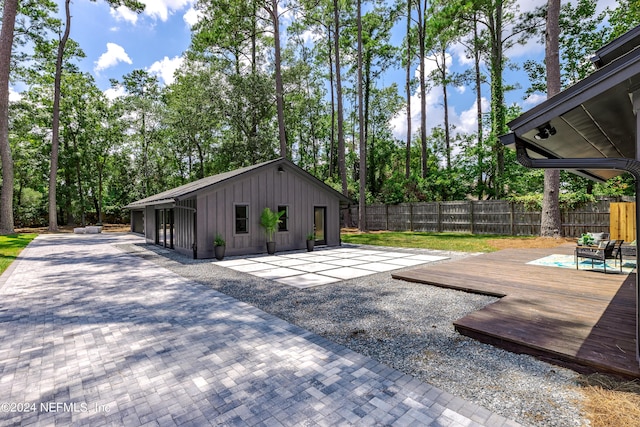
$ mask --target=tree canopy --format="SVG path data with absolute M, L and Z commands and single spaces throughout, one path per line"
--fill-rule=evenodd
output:
M 524 14 L 513 0 L 400 0 L 395 3 L 380 1 L 297 0 L 288 2 L 273 0 L 196 1 L 200 17 L 173 83 L 163 85 L 147 70 L 137 69 L 111 82 L 123 95 L 111 100 L 76 63 L 83 56 L 82 43 L 63 36 L 66 25 L 57 19 L 54 1 L 18 2 L 14 30 L 9 25 L 12 1 L 6 0 L 0 53 L 11 58 L 6 90 L 11 82 L 23 88 L 18 99 L 7 104 L 4 114 L 6 138 L 1 140 L 3 198 L 10 200 L 11 208 L 0 211 L 0 219 L 19 226 L 120 221 L 128 214 L 121 209 L 129 202 L 194 180 L 283 155 L 356 201 L 392 203 L 417 201 L 504 198 L 530 198 L 543 193 L 543 173 L 519 167 L 512 152 L 504 151 L 497 137 L 507 131 L 506 123 L 522 112 L 518 104 L 507 105 L 505 95 L 516 86 L 528 94 L 547 94 L 545 59 L 516 63 L 509 56 L 510 48 L 532 40 L 544 43 L 546 7 Z M 637 2 L 621 1 L 618 7 L 598 13 L 595 0 L 563 3 L 557 20 L 561 87 L 565 87 L 587 76 L 593 70 L 586 57 L 601 45 L 640 24 Z M 602 195 L 634 194 L 630 179 L 623 175 L 601 186 L 566 173 L 559 174 L 559 193 L 577 194 L 576 199 Z M 475 90 L 477 127 L 472 131 L 457 128 L 450 119 L 449 94 L 464 85 Z M 425 104 L 428 95 L 437 91 L 445 113 L 442 121 L 434 125 Z M 454 48 L 469 58 L 466 70 L 450 68 Z M 529 81 L 509 81 L 504 70 L 517 67 L 528 73 Z M 132 0 L 109 0 L 111 7 L 126 6 L 139 13 L 144 5 Z M 392 72 L 407 76 L 403 83 L 388 78 Z M 409 114 L 421 117 L 412 128 Z M 3 225 L 0 232 L 13 231 Z

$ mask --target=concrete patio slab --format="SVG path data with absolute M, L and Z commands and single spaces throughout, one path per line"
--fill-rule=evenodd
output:
M 338 258 L 330 261 L 326 261 L 325 264 L 336 266 L 346 267 L 355 266 L 367 263 L 367 261 L 360 260 L 358 259 L 342 258 Z
M 361 264 L 357 266 L 360 269 L 367 270 L 375 272 L 384 272 L 396 270 L 397 270 L 399 266 L 387 263 L 364 263 L 366 264 Z
M 404 258 L 392 258 L 394 259 L 389 259 L 384 261 L 384 263 L 389 264 L 400 266 L 408 267 L 410 266 L 414 266 L 427 263 L 428 261 L 418 259 Z M 442 259 L 447 259 L 443 257 Z
M 353 259 L 355 259 L 367 262 L 380 262 L 389 260 L 389 258 L 382 254 L 374 255 L 370 255 L 358 256 Z
M 307 274 L 293 276 L 277 279 L 274 281 L 281 283 L 301 289 L 333 283 L 340 281 L 341 279 L 320 275 L 320 274 L 309 273 Z
M 314 273 L 334 279 L 346 280 L 415 265 L 447 259 L 447 257 L 414 253 L 409 251 L 404 252 L 363 249 L 355 247 L 342 247 L 338 248 L 321 248 L 317 251 L 309 252 L 296 251 L 280 253 L 273 255 L 258 255 L 222 261 L 212 261 L 214 264 L 286 284 L 292 284 L 300 290 L 310 286 L 294 285 L 298 283 L 307 283 L 304 277 L 297 282 L 291 277 Z M 322 280 L 312 275 L 311 279 L 315 286 L 337 282 L 338 280 Z
M 252 272 L 253 275 L 264 278 L 269 279 L 275 279 L 292 276 L 300 275 L 300 271 L 289 268 L 280 267 L 278 268 L 271 268 Z
M 252 273 L 260 271 L 273 269 L 273 266 L 269 264 L 257 262 L 253 262 L 229 266 L 228 268 L 241 272 Z
M 312 273 L 324 271 L 334 269 L 337 267 L 331 264 L 325 263 L 305 263 L 307 264 L 295 265 L 295 269 L 303 272 L 307 272 Z
M 371 274 L 369 271 L 356 268 L 352 267 L 341 267 L 333 269 L 322 271 L 321 274 L 324 275 L 341 279 L 346 280 L 348 279 L 361 277 L 366 275 Z
M 138 236 L 106 234 L 88 235 L 40 235 L 20 255 L 10 270 L 1 278 L 0 301 L 0 425 L 191 425 L 195 426 L 218 425 L 393 425 L 516 426 L 516 423 L 377 362 L 205 286 L 186 279 L 142 257 L 116 249 L 115 244 L 144 242 Z

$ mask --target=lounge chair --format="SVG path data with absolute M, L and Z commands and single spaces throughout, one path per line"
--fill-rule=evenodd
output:
M 592 269 L 594 265 L 594 261 L 602 261 L 603 263 L 604 272 L 606 273 L 606 260 L 611 259 L 615 259 L 617 264 L 619 260 L 620 272 L 622 272 L 622 255 L 621 246 L 624 240 L 612 240 L 610 241 L 601 241 L 598 248 L 582 247 L 577 247 L 575 251 L 575 255 L 576 269 L 579 269 L 579 262 L 580 258 L 592 259 Z

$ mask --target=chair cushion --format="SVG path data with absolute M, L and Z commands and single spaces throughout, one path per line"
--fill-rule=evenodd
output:
M 589 235 L 594 239 L 594 243 L 595 245 L 599 245 L 599 243 L 605 239 L 605 234 L 607 234 L 608 233 L 604 233 L 600 232 L 602 233 L 586 233 Z

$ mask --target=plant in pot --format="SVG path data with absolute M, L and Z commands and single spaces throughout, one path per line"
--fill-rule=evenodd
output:
M 214 253 L 215 257 L 217 260 L 221 260 L 224 258 L 225 254 L 226 243 L 222 236 L 218 233 L 216 235 L 214 239 Z
M 309 252 L 313 251 L 315 243 L 315 235 L 312 231 L 312 233 L 307 234 L 306 239 L 307 251 Z
M 265 207 L 261 214 L 260 220 L 260 224 L 265 230 L 267 240 L 266 244 L 268 254 L 275 254 L 275 247 L 274 234 L 278 225 L 280 221 L 281 216 L 285 213 L 284 211 L 278 212 L 273 212 L 269 207 Z
M 594 245 L 595 241 L 595 240 L 592 235 L 584 232 L 578 240 L 577 244 L 580 246 L 589 246 Z

